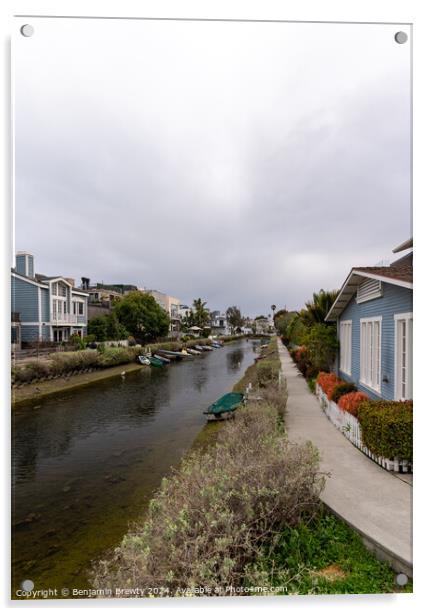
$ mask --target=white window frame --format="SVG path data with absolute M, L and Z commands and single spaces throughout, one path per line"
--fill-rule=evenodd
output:
M 339 336 L 340 348 L 339 359 L 340 361 L 339 370 L 348 375 L 351 376 L 352 372 L 352 320 L 344 320 L 339 323 L 340 328 L 339 331 Z
M 365 317 L 360 319 L 360 383 L 369 389 L 379 394 L 381 393 L 381 383 L 382 379 L 381 368 L 382 327 L 382 316 L 376 316 L 372 317 Z M 378 347 L 375 346 L 375 323 L 379 323 Z M 365 324 L 367 331 L 365 335 L 367 339 L 364 339 L 363 328 Z M 366 345 L 369 339 L 372 343 L 371 349 Z M 366 363 L 369 358 L 370 364 Z M 367 337 L 371 334 L 371 338 Z
M 394 400 L 405 400 L 413 398 L 413 312 L 407 313 L 394 314 Z M 406 387 L 405 396 L 402 395 L 402 382 L 400 378 L 400 363 L 399 332 L 399 325 L 402 321 L 406 321 Z M 409 325 L 409 321 L 411 321 L 411 331 Z

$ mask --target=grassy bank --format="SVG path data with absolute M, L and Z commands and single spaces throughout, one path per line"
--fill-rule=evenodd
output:
M 233 390 L 244 391 L 251 382 L 255 401 L 236 411 L 236 418 L 228 422 L 215 422 L 202 432 L 179 468 L 162 481 L 161 487 L 150 503 L 146 516 L 135 525 L 112 554 L 95 565 L 91 576 L 95 588 L 142 588 L 146 596 L 373 593 L 411 592 L 411 584 L 401 589 L 395 585 L 394 573 L 387 564 L 379 561 L 365 548 L 359 535 L 325 509 L 318 500 L 324 480 L 318 469 L 318 454 L 311 445 L 296 446 L 288 443 L 283 415 L 287 393 L 279 386 L 278 373 L 280 366 L 276 342 L 271 340 L 264 357 L 248 368 Z
M 123 371 L 127 373 L 134 372 L 141 369 L 149 369 L 136 363 L 131 364 L 116 366 L 88 373 L 73 375 L 69 377 L 60 377 L 52 380 L 41 382 L 37 384 L 28 384 L 12 391 L 12 406 L 14 409 L 19 408 L 20 405 L 32 402 L 36 404 L 41 400 L 52 395 L 62 392 L 84 387 L 99 381 L 116 377 L 120 378 L 120 375 Z
M 142 369 L 141 365 L 136 364 L 136 357 L 144 352 L 143 347 L 116 347 L 112 348 L 101 345 L 98 350 L 81 350 L 69 352 L 54 353 L 46 359 L 38 361 L 30 361 L 26 366 L 12 367 L 12 407 L 24 402 L 37 401 L 47 396 L 87 385 L 116 375 L 124 371 L 128 372 Z M 191 340 L 187 342 L 164 342 L 145 346 L 145 352 L 155 352 L 159 349 L 178 350 L 198 344 L 210 344 L 212 340 L 205 338 Z M 241 336 L 224 336 L 223 340 L 225 345 L 238 340 Z

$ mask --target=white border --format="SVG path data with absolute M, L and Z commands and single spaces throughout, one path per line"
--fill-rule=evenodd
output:
M 249 17 L 267 17 L 334 20 L 414 22 L 414 96 L 415 100 L 413 134 L 414 167 L 413 172 L 415 214 L 413 223 L 415 246 L 415 282 L 414 306 L 416 329 L 421 337 L 420 344 L 414 344 L 415 368 L 415 400 L 426 402 L 428 375 L 427 349 L 430 345 L 428 272 L 431 187 L 429 180 L 429 163 L 431 136 L 431 90 L 429 80 L 429 58 L 431 54 L 429 3 L 419 0 L 359 0 L 347 2 L 343 0 L 223 0 L 202 2 L 198 0 L 173 1 L 119 0 L 48 0 L 7 0 L 0 4 L 3 59 L 1 64 L 3 89 L 2 114 L 3 134 L 6 138 L 1 151 L 0 186 L 4 186 L 3 231 L 2 253 L 4 266 L 1 271 L 5 302 L 1 305 L 4 340 L 8 340 L 10 311 L 10 257 L 14 252 L 9 231 L 13 225 L 9 207 L 12 187 L 10 178 L 12 173 L 10 130 L 11 113 L 9 106 L 10 78 L 10 49 L 9 44 L 13 13 L 66 14 L 144 15 Z M 419 412 L 415 419 L 415 484 L 424 486 L 414 490 L 414 527 L 415 595 L 377 596 L 278 597 L 247 600 L 247 609 L 252 613 L 260 613 L 263 607 L 269 607 L 276 612 L 285 613 L 286 608 L 302 613 L 313 610 L 320 615 L 344 614 L 347 608 L 351 614 L 363 614 L 364 609 L 375 614 L 405 615 L 406 608 L 412 610 L 427 606 L 429 597 L 429 549 L 430 531 L 427 517 L 427 435 L 431 430 L 430 414 Z M 159 610 L 174 608 L 179 613 L 204 609 L 216 615 L 222 609 L 244 606 L 244 600 L 224 599 L 210 601 L 181 599 L 168 601 L 150 600 L 144 604 L 133 602 L 132 607 Z M 78 604 L 67 601 L 60 605 L 84 612 L 131 607 L 130 602 L 98 602 L 82 600 Z M 9 501 L 10 451 L 9 420 L 6 415 L 3 433 L 4 503 Z M 5 396 L 3 408 L 10 408 L 9 378 L 10 356 L 8 345 L 4 344 L 2 351 L 2 390 Z M 9 552 L 4 548 L 0 577 L 2 601 L 8 608 L 12 606 L 7 600 L 9 589 Z M 54 602 L 32 602 L 23 607 L 15 603 L 14 608 L 26 614 L 29 607 L 36 612 L 46 613 L 46 609 L 56 609 L 60 606 Z M 2 524 L 5 540 L 3 545 L 9 545 L 9 514 L 7 510 Z

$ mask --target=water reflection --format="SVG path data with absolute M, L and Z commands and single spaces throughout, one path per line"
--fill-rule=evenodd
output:
M 127 530 L 128 523 L 138 515 L 162 477 L 178 462 L 206 421 L 202 412 L 213 401 L 230 389 L 254 358 L 253 345 L 244 341 L 162 369 L 144 369 L 123 378 L 116 377 L 67 394 L 48 399 L 36 410 L 33 405 L 15 412 L 13 416 L 13 479 L 15 484 L 13 502 L 13 574 L 17 585 L 25 574 L 41 584 L 87 586 L 85 570 L 90 560 L 106 549 L 116 544 Z

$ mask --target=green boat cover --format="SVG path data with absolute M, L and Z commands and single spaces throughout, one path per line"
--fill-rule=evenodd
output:
M 216 415 L 221 413 L 234 411 L 244 400 L 244 395 L 241 393 L 230 392 L 232 393 L 225 394 L 214 403 L 209 406 L 205 414 L 212 414 Z

